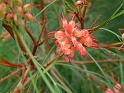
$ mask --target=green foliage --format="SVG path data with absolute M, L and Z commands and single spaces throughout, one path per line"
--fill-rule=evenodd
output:
M 19 34 L 22 42 L 32 61 L 36 68 L 36 70 L 32 71 L 29 70 L 29 80 L 32 80 L 27 85 L 23 86 L 23 93 L 103 93 L 104 89 L 96 87 L 103 84 L 108 87 L 113 89 L 113 85 L 114 83 L 111 78 L 112 71 L 114 73 L 116 81 L 120 77 L 120 83 L 124 85 L 124 66 L 123 61 L 124 51 L 119 51 L 115 49 L 104 48 L 95 49 L 87 48 L 88 55 L 84 57 L 80 57 L 78 53 L 76 53 L 74 62 L 79 62 L 82 64 L 69 63 L 63 62 L 62 58 L 58 57 L 53 63 L 46 68 L 45 69 L 44 64 L 49 62 L 55 57 L 54 50 L 54 45 L 50 41 L 50 49 L 47 53 L 45 45 L 40 46 L 38 50 L 37 49 L 36 60 L 32 54 L 32 42 L 26 32 L 23 26 L 20 24 L 18 28 L 13 30 Z M 85 20 L 85 29 L 90 27 L 97 18 L 98 16 L 99 19 L 94 26 L 103 26 L 98 29 L 93 34 L 96 38 L 100 46 L 105 45 L 109 45 L 119 43 L 123 44 L 123 40 L 121 37 L 122 32 L 118 31 L 118 28 L 124 28 L 124 4 L 123 0 L 91 0 L 89 9 L 88 9 Z M 61 28 L 61 15 L 63 11 L 69 11 L 67 10 L 76 11 L 74 3 L 74 0 L 65 0 L 66 3 L 64 3 L 64 0 L 55 0 L 48 4 L 44 4 L 44 8 L 40 9 L 35 7 L 35 4 L 40 4 L 40 0 L 23 0 L 25 4 L 27 1 L 34 4 L 33 10 L 33 14 L 37 20 L 43 20 L 42 16 L 43 12 L 46 19 L 46 28 L 47 32 L 56 31 L 56 29 Z M 27 61 L 23 54 L 20 48 L 18 43 L 17 38 L 11 38 L 4 42 L 0 37 L 0 59 L 6 59 L 13 63 L 23 63 Z M 19 73 L 18 75 L 10 78 L 0 83 L 0 93 L 11 93 L 17 86 L 20 81 L 21 75 L 23 73 Z M 34 20 L 33 22 L 26 22 L 28 27 L 33 34 L 35 41 L 38 37 L 40 32 L 43 25 L 41 24 L 36 24 Z M 7 67 L 0 65 L 0 79 L 12 72 L 16 70 L 15 68 Z M 1 29 L 0 34 L 5 31 L 1 24 Z M 90 60 L 93 63 L 82 63 Z M 104 60 L 109 59 L 104 62 L 99 63 L 100 60 Z M 67 16 L 70 17 L 69 12 L 67 12 Z M 40 41 L 45 40 L 43 36 Z M 106 26 L 102 25 L 106 22 Z M 59 60 L 61 61 L 59 64 Z M 26 68 L 29 69 L 29 67 Z

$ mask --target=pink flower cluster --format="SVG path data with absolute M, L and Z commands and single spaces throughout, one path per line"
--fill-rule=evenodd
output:
M 124 90 L 123 85 L 120 84 L 118 79 L 118 81 L 116 81 L 114 77 L 114 73 L 112 73 L 112 78 L 111 78 L 114 83 L 115 81 L 115 84 L 113 88 L 113 89 L 108 88 L 106 89 L 105 89 L 104 93 L 124 93 Z M 101 86 L 97 86 L 97 88 L 105 88 L 105 86 L 103 85 Z
M 120 89 L 123 87 L 118 83 L 116 83 L 116 84 L 113 89 L 115 90 L 113 91 L 114 90 L 107 88 L 109 89 L 106 89 L 104 93 L 123 93 L 119 91 L 121 90 Z
M 81 56 L 83 56 L 87 54 L 86 51 L 85 46 L 89 47 L 93 47 L 97 45 L 94 42 L 94 40 L 92 36 L 91 35 L 90 33 L 89 35 L 89 31 L 85 29 L 78 29 L 78 28 L 74 20 L 72 20 L 68 23 L 66 18 L 63 17 L 62 19 L 62 23 L 63 25 L 64 31 L 59 31 L 55 32 L 55 37 L 56 41 L 55 41 L 58 48 L 64 56 L 65 60 L 68 61 L 69 61 L 72 57 L 73 59 L 74 53 L 75 50 L 79 52 Z

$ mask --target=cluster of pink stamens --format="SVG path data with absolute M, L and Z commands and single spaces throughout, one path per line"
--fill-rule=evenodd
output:
M 112 78 L 111 78 L 114 83 L 115 81 L 115 86 L 114 84 L 113 89 L 108 88 L 106 89 L 105 89 L 104 93 L 124 93 L 124 92 L 121 91 L 124 91 L 123 85 L 120 84 L 118 79 L 117 82 L 114 77 L 114 74 L 112 72 Z M 100 85 L 102 86 L 97 86 L 97 88 L 105 88 L 105 85 Z
M 119 83 L 116 83 L 116 85 L 114 86 L 113 90 L 109 88 L 105 90 L 105 92 L 104 93 L 122 93 L 122 92 L 120 92 L 120 90 L 122 88 L 122 85 L 120 85 Z M 114 90 L 114 91 L 113 91 Z
M 55 32 L 55 34 L 56 44 L 58 48 L 64 56 L 65 60 L 69 61 L 72 57 L 73 59 L 74 53 L 75 50 L 79 52 L 81 56 L 83 56 L 87 54 L 85 47 L 85 46 L 90 47 L 94 47 L 97 45 L 94 42 L 94 37 L 93 39 L 91 34 L 89 34 L 89 31 L 85 29 L 78 29 L 78 28 L 74 20 L 73 19 L 68 23 L 66 18 L 63 17 L 62 19 L 62 23 L 63 25 L 64 31 L 59 31 Z

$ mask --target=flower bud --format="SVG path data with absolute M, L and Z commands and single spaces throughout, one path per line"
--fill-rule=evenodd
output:
M 21 16 L 23 14 L 23 10 L 22 7 L 18 6 L 17 7 L 17 11 L 19 16 Z
M 23 7 L 24 12 L 31 12 L 32 10 L 32 6 L 29 2 L 27 5 L 26 3 Z
M 29 21 L 33 21 L 34 19 L 33 15 L 31 13 L 27 12 L 25 15 L 26 17 Z
M 14 18 L 14 14 L 12 12 L 8 12 L 6 16 L 7 21 L 8 20 L 12 20 Z
M 77 0 L 75 3 L 76 6 L 82 5 L 84 1 L 82 0 Z

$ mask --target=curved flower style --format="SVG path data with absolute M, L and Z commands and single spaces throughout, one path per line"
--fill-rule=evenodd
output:
M 81 30 L 83 29 L 78 29 L 74 20 L 72 20 L 68 23 L 66 18 L 63 17 L 62 19 L 62 23 L 63 25 L 64 31 L 59 31 L 55 32 L 56 45 L 61 52 L 63 56 L 64 55 L 66 61 L 69 61 L 72 57 L 73 59 L 74 53 L 75 50 L 79 52 L 81 56 L 83 56 L 87 54 L 86 51 L 85 46 L 89 47 L 93 47 L 92 48 L 96 46 L 95 42 L 94 44 L 94 40 L 91 35 L 90 33 L 89 35 L 89 31 L 85 29 Z
M 112 73 L 112 77 L 111 78 L 114 83 L 115 81 L 115 86 L 114 84 L 113 89 L 108 88 L 106 89 L 105 90 L 103 93 L 124 93 L 124 89 L 123 85 L 120 84 L 118 79 L 117 82 L 114 77 L 114 73 Z M 105 85 L 100 85 L 102 86 L 97 86 L 97 88 L 106 88 Z
M 121 90 L 120 89 L 123 87 L 118 83 L 116 83 L 116 84 L 113 89 L 115 90 L 113 91 L 114 90 L 107 88 L 109 89 L 106 89 L 104 93 L 123 93 L 119 91 Z

